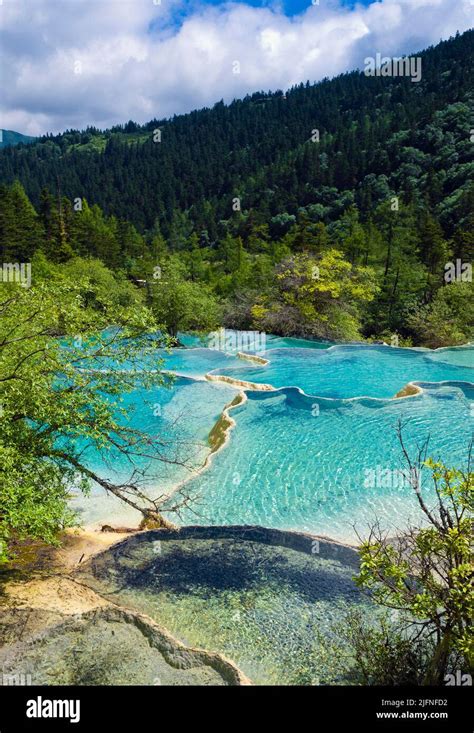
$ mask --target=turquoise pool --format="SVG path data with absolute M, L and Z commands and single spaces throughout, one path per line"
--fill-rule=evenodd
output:
M 291 388 L 275 392 L 249 392 L 247 403 L 233 411 L 236 424 L 227 447 L 214 457 L 211 467 L 191 482 L 189 487 L 200 496 L 199 510 L 205 523 L 216 524 L 241 523 L 302 530 L 343 540 L 357 540 L 355 528 L 362 532 L 377 517 L 386 528 L 396 529 L 419 518 L 420 510 L 406 475 L 395 430 L 399 419 L 406 421 L 405 434 L 407 445 L 414 445 L 430 437 L 430 454 L 455 465 L 463 465 L 467 456 L 467 448 L 474 424 L 470 406 L 474 398 L 474 387 L 452 385 L 426 386 L 422 396 L 400 400 L 359 399 L 347 402 L 308 397 Z M 433 496 L 427 475 L 422 477 L 422 489 L 429 500 Z M 184 515 L 183 521 L 192 521 L 192 517 Z
M 184 514 L 181 521 L 206 524 L 255 524 L 308 531 L 352 542 L 376 516 L 386 527 L 399 528 L 409 520 L 420 521 L 420 512 L 406 478 L 395 431 L 399 419 L 405 423 L 406 442 L 412 446 L 430 438 L 429 453 L 453 465 L 463 466 L 474 425 L 474 346 L 434 351 L 359 344 L 331 346 L 311 341 L 307 348 L 267 337 L 266 365 L 255 364 L 217 350 L 204 348 L 192 337 L 188 346 L 164 354 L 164 367 L 182 375 L 171 388 L 127 395 L 131 425 L 164 435 L 170 451 L 178 450 L 187 467 L 165 464 L 147 475 L 150 491 L 168 492 L 180 481 L 189 480 L 188 488 L 200 498 L 192 513 Z M 224 407 L 237 395 L 237 388 L 204 379 L 208 372 L 258 384 L 272 384 L 277 392 L 246 391 L 247 401 L 231 411 L 236 423 L 224 448 L 217 453 L 203 472 L 197 474 L 210 450 L 208 436 Z M 84 522 L 137 520 L 130 511 L 97 490 L 93 499 L 78 499 Z M 112 456 L 107 465 L 103 456 L 89 455 L 97 470 L 121 475 L 125 468 Z M 411 381 L 420 382 L 424 392 L 416 396 L 397 400 L 392 397 Z M 431 489 L 426 475 L 422 488 L 431 499 Z
M 270 384 L 276 387 L 298 387 L 306 393 L 322 397 L 347 398 L 363 396 L 378 397 L 392 397 L 410 381 L 474 381 L 474 349 L 440 351 L 437 359 L 432 359 L 432 353 L 425 350 L 394 348 L 382 345 L 337 345 L 326 349 L 288 348 L 267 350 L 263 356 L 269 360 L 268 366 L 250 365 L 241 361 L 238 365 L 219 366 L 213 372 L 238 379 L 258 383 Z

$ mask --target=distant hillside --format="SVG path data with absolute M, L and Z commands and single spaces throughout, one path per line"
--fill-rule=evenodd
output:
M 4 148 L 8 146 L 13 146 L 17 145 L 21 143 L 28 144 L 33 143 L 37 138 L 19 133 L 19 132 L 8 130 L 0 130 L 0 148 Z
M 44 137 L 27 147 L 8 147 L 0 152 L 1 183 L 9 183 L 18 177 L 36 206 L 43 186 L 55 192 L 59 175 L 62 193 L 72 199 L 80 196 L 101 207 L 107 214 L 131 221 L 142 232 L 158 227 L 165 237 L 185 241 L 191 231 L 207 231 L 207 242 L 219 239 L 219 222 L 234 219 L 233 198 L 239 197 L 243 216 L 251 211 L 270 226 L 284 217 L 295 217 L 303 208 L 312 221 L 334 222 L 354 203 L 366 222 L 377 205 L 397 194 L 405 204 L 429 205 L 447 235 L 464 219 L 471 200 L 470 185 L 474 179 L 474 146 L 472 142 L 474 89 L 474 31 L 467 32 L 422 52 L 422 81 L 415 83 L 408 77 L 368 77 L 357 71 L 315 84 L 301 84 L 285 92 L 260 92 L 226 105 L 222 103 L 167 120 L 154 120 L 142 126 L 132 122 L 102 132 L 94 128 Z M 314 141 L 313 130 L 319 130 L 319 142 Z M 153 135 L 160 128 L 161 143 Z

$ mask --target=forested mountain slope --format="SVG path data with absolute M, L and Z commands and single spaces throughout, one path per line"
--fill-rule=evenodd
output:
M 83 197 L 106 212 L 129 220 L 140 230 L 150 229 L 158 221 L 163 235 L 178 234 L 182 211 L 196 230 L 207 230 L 211 241 L 218 236 L 217 222 L 232 216 L 232 199 L 240 196 L 242 210 L 255 209 L 268 221 L 284 213 L 295 215 L 300 207 L 308 207 L 312 218 L 334 219 L 355 201 L 363 218 L 391 194 L 401 194 L 406 202 L 428 199 L 447 232 L 466 215 L 466 193 L 473 178 L 472 105 L 474 99 L 473 68 L 474 30 L 422 52 L 422 80 L 415 84 L 410 78 L 368 77 L 358 71 L 313 85 L 302 84 L 286 92 L 258 93 L 226 106 L 221 102 L 211 108 L 140 126 L 132 122 L 103 132 L 91 128 L 84 132 L 71 131 L 41 140 L 25 149 L 8 148 L 0 153 L 1 182 L 20 180 L 36 205 L 43 187 L 56 190 L 58 175 L 63 193 L 71 198 Z M 319 131 L 320 142 L 313 142 L 315 129 Z M 156 141 L 156 130 L 161 129 L 161 143 Z

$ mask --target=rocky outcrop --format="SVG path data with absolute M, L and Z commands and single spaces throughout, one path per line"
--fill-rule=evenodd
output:
M 423 391 L 420 386 L 413 383 L 408 383 L 395 395 L 394 399 L 398 399 L 407 397 L 411 397 L 422 393 Z
M 245 402 L 246 398 L 243 392 L 240 392 L 230 403 L 226 405 L 220 417 L 211 430 L 208 437 L 208 441 L 211 448 L 211 453 L 216 453 L 223 447 L 229 438 L 229 431 L 235 426 L 235 422 L 228 412 L 235 407 Z
M 237 357 L 241 359 L 245 360 L 261 365 L 266 366 L 269 362 L 269 360 L 261 357 L 243 352 L 237 352 Z
M 275 389 L 272 385 L 266 384 L 260 384 L 237 379 L 223 375 L 213 374 L 208 373 L 206 376 L 207 381 L 222 382 L 240 389 L 262 391 L 275 391 Z

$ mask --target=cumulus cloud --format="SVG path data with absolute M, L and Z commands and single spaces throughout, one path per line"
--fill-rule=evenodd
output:
M 82 128 L 90 124 L 102 127 L 132 119 L 142 123 L 153 117 L 166 117 L 216 102 L 222 98 L 228 101 L 256 90 L 283 89 L 307 79 L 314 81 L 362 66 L 366 56 L 412 53 L 473 25 L 474 5 L 470 0 L 383 0 L 348 8 L 342 0 L 320 0 L 298 16 L 287 17 L 278 4 L 253 8 L 240 1 L 215 5 L 184 0 L 4 0 L 0 7 L 0 69 L 3 93 L 0 108 L 0 127 L 32 134 L 59 131 L 69 127 Z

